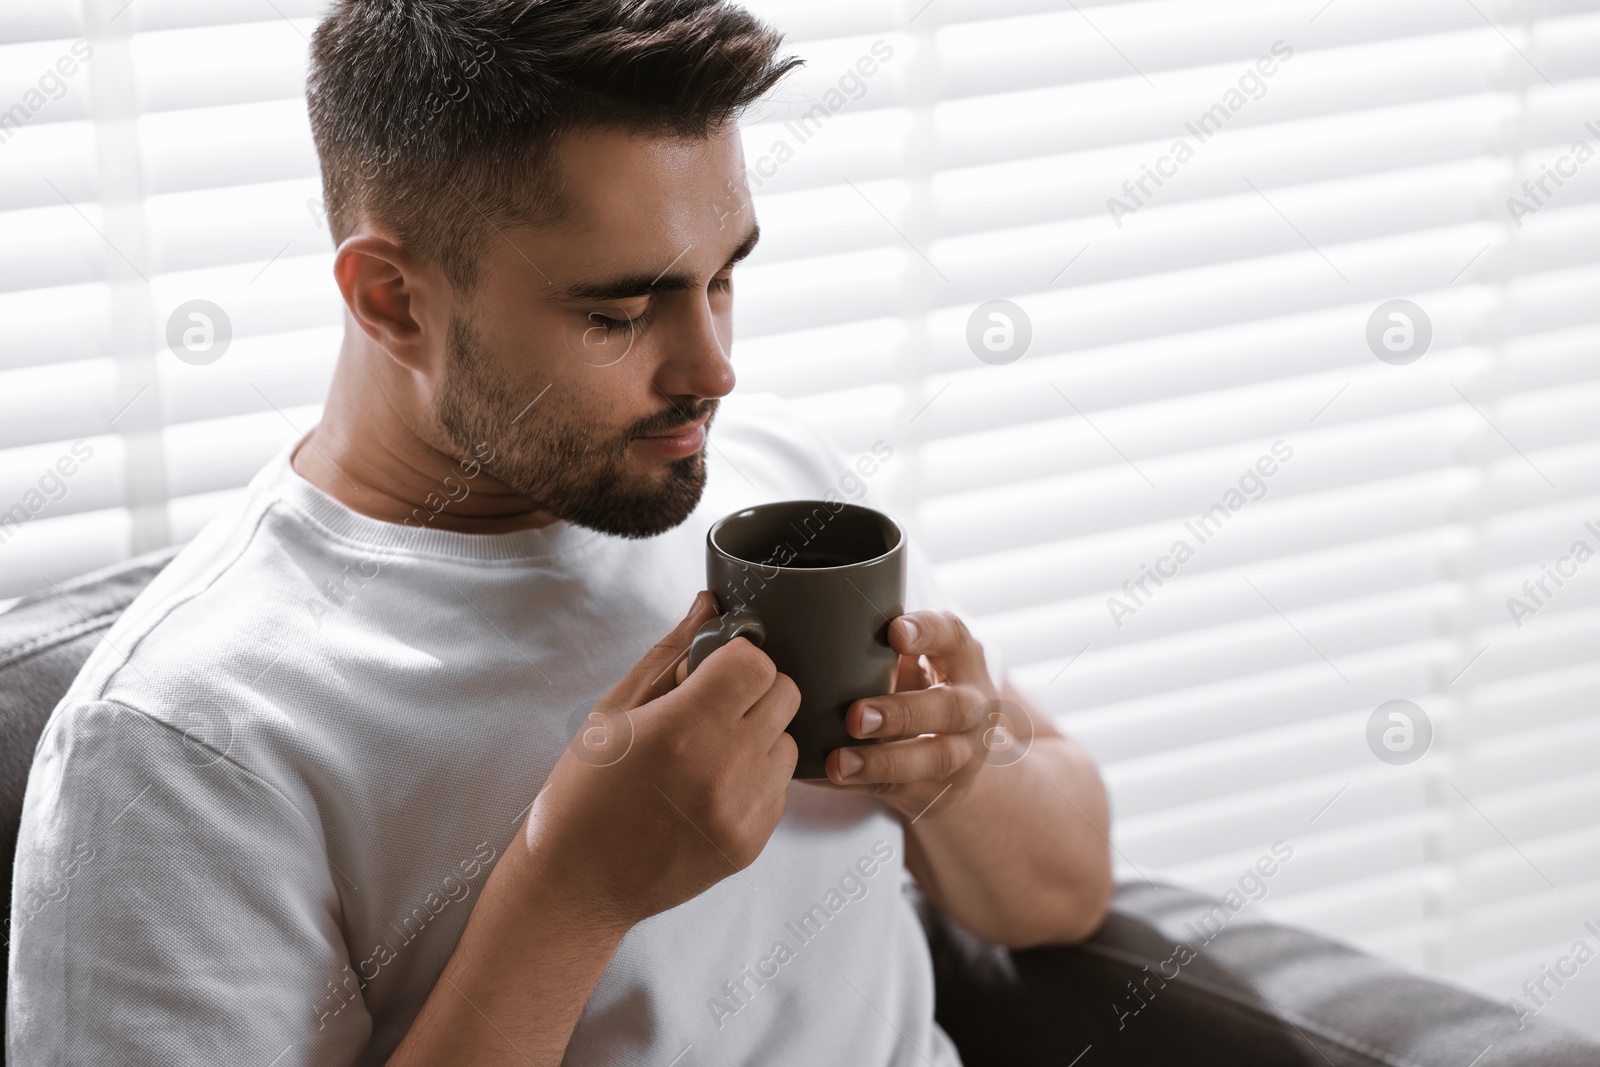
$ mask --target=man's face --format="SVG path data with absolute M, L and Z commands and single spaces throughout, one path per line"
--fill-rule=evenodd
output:
M 494 456 L 484 465 L 498 480 L 564 520 L 620 536 L 648 537 L 682 523 L 700 499 L 706 476 L 703 432 L 736 379 L 730 362 L 733 264 L 753 247 L 756 235 L 738 136 L 732 129 L 705 139 L 685 140 L 604 130 L 569 135 L 559 145 L 570 215 L 556 228 L 505 228 L 486 248 L 478 289 L 451 315 L 444 372 L 434 396 L 435 414 L 452 447 L 462 456 Z

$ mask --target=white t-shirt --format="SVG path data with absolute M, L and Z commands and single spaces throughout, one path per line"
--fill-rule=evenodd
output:
M 854 496 L 871 479 L 771 396 L 725 400 L 710 436 L 707 489 L 695 513 L 677 528 L 647 540 L 617 538 L 565 523 L 495 536 L 389 524 L 351 511 L 294 473 L 287 448 L 254 478 L 243 501 L 207 526 L 115 623 L 46 725 L 28 783 L 13 897 L 7 1035 L 12 1062 L 87 1065 L 254 1064 L 260 1066 L 382 1064 L 408 1029 L 454 947 L 497 856 L 594 702 L 682 617 L 704 580 L 704 534 L 716 517 L 763 500 Z M 626 1065 L 709 1064 L 957 1065 L 960 1057 L 935 1021 L 928 945 L 906 896 L 902 825 L 873 797 L 791 783 L 786 812 L 762 854 L 747 870 L 630 930 L 597 986 L 569 1043 L 566 1065 Z M 909 560 L 908 607 L 944 606 L 919 551 Z

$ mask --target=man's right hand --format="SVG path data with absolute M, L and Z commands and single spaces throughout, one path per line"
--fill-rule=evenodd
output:
M 760 854 L 782 814 L 798 748 L 784 729 L 800 705 L 798 689 L 758 648 L 739 638 L 712 654 L 681 684 L 673 672 L 698 627 L 714 615 L 714 599 L 702 591 L 687 617 L 596 704 L 596 715 L 557 762 L 527 815 L 522 842 L 512 841 L 492 872 L 445 969 L 388 1065 L 408 1067 L 445 1062 L 559 1064 L 587 1000 L 625 934 L 640 921 L 690 899 L 749 864 Z M 603 740 L 599 748 L 585 748 L 584 741 Z
M 622 933 L 645 918 L 681 904 L 749 865 L 760 854 L 782 815 L 798 748 L 785 729 L 800 705 L 798 687 L 759 648 L 738 637 L 710 655 L 679 685 L 674 673 L 697 629 L 715 613 L 713 597 L 702 591 L 686 617 L 598 702 L 578 737 L 558 761 L 528 814 L 524 832 L 532 867 L 540 873 L 540 896 L 581 924 L 597 923 Z

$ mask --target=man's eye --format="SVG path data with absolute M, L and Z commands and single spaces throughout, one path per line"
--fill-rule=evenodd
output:
M 731 291 L 731 284 L 732 280 L 731 275 L 727 277 L 713 278 L 709 285 L 710 291 L 723 292 Z
M 608 332 L 623 332 L 634 328 L 641 320 L 642 316 L 638 319 L 617 319 L 594 312 L 590 312 L 588 316 L 595 328 L 600 328 Z

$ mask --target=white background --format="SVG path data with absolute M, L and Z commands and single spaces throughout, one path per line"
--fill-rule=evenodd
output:
M 1577 161 L 1576 141 L 1600 151 L 1600 0 L 1185 0 L 794 1 L 757 4 L 809 63 L 749 118 L 744 138 L 752 167 L 784 141 L 793 154 L 752 177 L 765 238 L 736 278 L 739 387 L 788 394 L 853 452 L 883 437 L 898 454 L 886 485 L 958 600 L 1001 644 L 1014 676 L 1102 762 L 1114 796 L 1119 870 L 1222 892 L 1276 839 L 1295 849 L 1257 908 L 1505 998 L 1600 924 L 1600 561 L 1579 568 L 1518 621 L 1506 603 L 1600 525 L 1600 161 Z M 321 0 L 33 0 L 0 8 L 0 107 L 24 106 L 20 132 L 0 127 L 0 506 L 31 509 L 0 549 L 0 601 L 191 536 L 281 444 L 316 421 L 337 346 L 340 313 L 302 97 L 306 46 Z M 1293 453 L 1176 573 L 1120 621 L 1107 602 L 1160 557 L 1278 441 Z M 199 297 L 225 308 L 234 337 L 225 357 L 205 367 L 180 362 L 164 343 L 173 309 Z M 1404 366 L 1378 360 L 1365 339 L 1373 311 L 1394 298 L 1414 301 L 1432 326 L 1427 352 Z M 1433 725 L 1427 754 L 1403 767 L 1379 761 L 1365 739 L 1374 708 L 1411 700 Z M 1012 300 L 1032 325 L 1025 356 L 991 366 L 967 346 L 968 317 L 988 299 Z M 1600 961 L 1553 997 L 1548 1013 L 1600 1030 Z M 94 449 L 54 500 L 28 494 L 77 439 Z M 95 54 L 56 89 L 42 78 L 82 37 Z M 829 117 L 803 143 L 785 121 L 821 102 Z M 880 40 L 893 54 L 859 82 L 846 75 Z M 1226 121 L 1205 141 L 1184 127 L 1217 104 Z M 1124 188 L 1148 166 L 1168 171 L 1134 202 Z M 1532 199 L 1520 186 L 1549 168 L 1569 174 Z M 1292 54 L 1230 98 L 1275 46 Z M 1163 165 L 1182 137 L 1194 156 Z M 1138 209 L 1113 219 L 1108 198 Z

